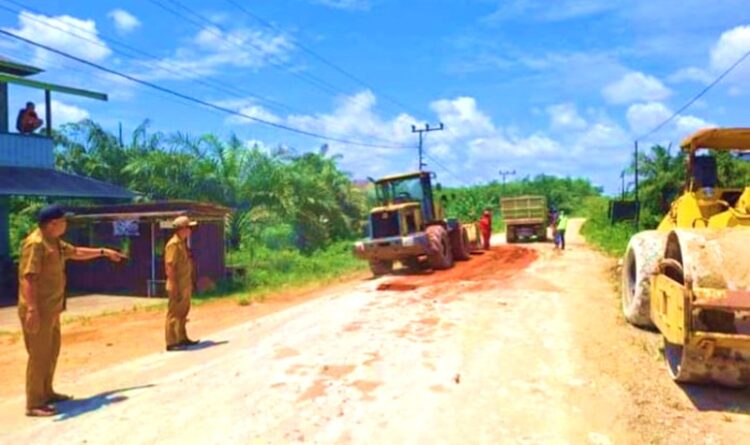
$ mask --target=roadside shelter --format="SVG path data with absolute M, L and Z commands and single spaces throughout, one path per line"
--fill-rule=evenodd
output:
M 173 231 L 171 221 L 178 216 L 185 215 L 199 222 L 190 239 L 190 244 L 196 268 L 196 282 L 199 291 L 210 290 L 220 280 L 226 276 L 225 249 L 225 221 L 231 209 L 212 204 L 187 201 L 165 201 L 144 203 L 68 208 L 76 215 L 69 220 L 68 233 L 65 238 L 73 244 L 101 246 L 107 246 L 124 252 L 129 256 L 128 260 L 121 263 L 102 261 L 68 263 L 68 289 L 72 292 L 91 292 L 130 295 L 165 296 L 164 248 Z

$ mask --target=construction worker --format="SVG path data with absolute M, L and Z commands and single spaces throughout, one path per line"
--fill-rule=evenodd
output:
M 479 222 L 480 228 L 483 244 L 484 250 L 490 250 L 490 240 L 492 232 L 492 228 L 491 213 L 489 209 L 485 209 L 481 218 Z
M 58 204 L 44 207 L 38 214 L 38 227 L 23 241 L 19 266 L 19 291 L 18 312 L 22 326 L 24 341 L 28 356 L 26 375 L 26 415 L 34 417 L 46 417 L 58 414 L 53 404 L 71 399 L 71 396 L 57 393 L 53 389 L 53 380 L 61 343 L 60 314 L 64 310 L 65 274 L 65 260 L 89 260 L 102 257 L 118 262 L 125 257 L 112 249 L 75 247 L 61 239 L 67 228 L 67 213 Z
M 555 244 L 555 250 L 557 247 L 557 235 L 558 211 L 554 207 L 550 209 L 549 216 L 549 225 L 551 232 L 552 238 Z
M 183 350 L 188 346 L 196 344 L 200 342 L 188 338 L 186 331 L 187 316 L 190 310 L 190 302 L 193 290 L 194 270 L 192 255 L 187 243 L 193 229 L 197 226 L 197 222 L 191 220 L 186 216 L 180 216 L 173 220 L 174 234 L 165 247 L 165 262 L 167 282 L 166 287 L 169 299 L 165 330 L 166 344 L 167 351 Z
M 558 216 L 557 224 L 556 229 L 557 234 L 556 237 L 556 247 L 561 250 L 565 250 L 565 233 L 567 228 L 568 222 L 568 218 L 564 211 L 560 209 Z
M 26 107 L 20 110 L 17 118 L 16 127 L 20 134 L 31 134 L 43 125 L 43 120 L 40 120 L 35 110 L 35 104 L 32 102 L 27 102 Z

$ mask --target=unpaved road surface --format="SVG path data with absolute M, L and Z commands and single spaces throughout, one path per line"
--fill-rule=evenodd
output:
M 586 247 L 576 234 L 581 221 L 571 221 L 569 251 L 554 253 L 549 244 L 500 246 L 449 271 L 420 275 L 403 274 L 339 286 L 296 306 L 210 333 L 200 349 L 175 353 L 157 352 L 115 360 L 117 348 L 98 366 L 103 347 L 95 342 L 111 342 L 105 324 L 88 339 L 95 353 L 73 370 L 65 354 L 81 354 L 80 346 L 69 340 L 64 344 L 57 389 L 74 393 L 80 399 L 60 406 L 64 414 L 53 419 L 29 419 L 22 417 L 22 388 L 7 389 L 4 379 L 0 407 L 0 443 L 125 444 L 133 443 L 186 444 L 318 443 L 323 444 L 638 444 L 647 443 L 702 444 L 747 443 L 750 432 L 748 393 L 707 388 L 679 388 L 669 380 L 659 356 L 659 336 L 631 328 L 620 319 L 613 282 L 614 262 Z M 119 344 L 147 343 L 157 350 L 161 333 L 157 325 L 134 322 L 129 338 L 118 338 Z M 10 369 L 22 370 L 20 343 L 0 342 L 3 357 L 13 356 L 13 364 L 0 365 L 0 377 Z M 226 313 L 228 321 L 247 316 L 256 309 L 238 307 Z M 201 333 L 199 317 L 211 313 L 196 311 L 194 332 Z

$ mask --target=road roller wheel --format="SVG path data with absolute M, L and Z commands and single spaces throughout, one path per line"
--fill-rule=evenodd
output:
M 629 242 L 627 249 L 623 258 L 621 293 L 622 312 L 628 322 L 639 327 L 650 328 L 654 327 L 650 314 L 650 297 L 651 275 L 658 261 L 664 254 L 664 249 L 667 235 L 656 231 L 644 231 L 633 236 Z

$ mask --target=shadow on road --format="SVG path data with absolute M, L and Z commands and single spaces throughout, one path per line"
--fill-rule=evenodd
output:
M 225 340 L 217 342 L 210 340 L 205 340 L 207 341 L 202 341 L 195 345 L 185 347 L 185 351 L 190 351 L 201 350 L 217 346 L 224 345 L 230 342 Z
M 150 388 L 156 385 L 148 384 L 115 390 L 106 392 L 84 399 L 76 399 L 56 404 L 56 407 L 61 416 L 54 421 L 58 422 L 68 420 L 100 409 L 106 406 L 122 402 L 129 398 L 121 393 L 123 393 L 136 390 Z
M 680 387 L 688 397 L 695 408 L 701 411 L 714 411 L 734 413 L 737 414 L 750 415 L 750 392 L 746 389 L 732 389 L 713 386 L 685 385 L 681 385 Z

